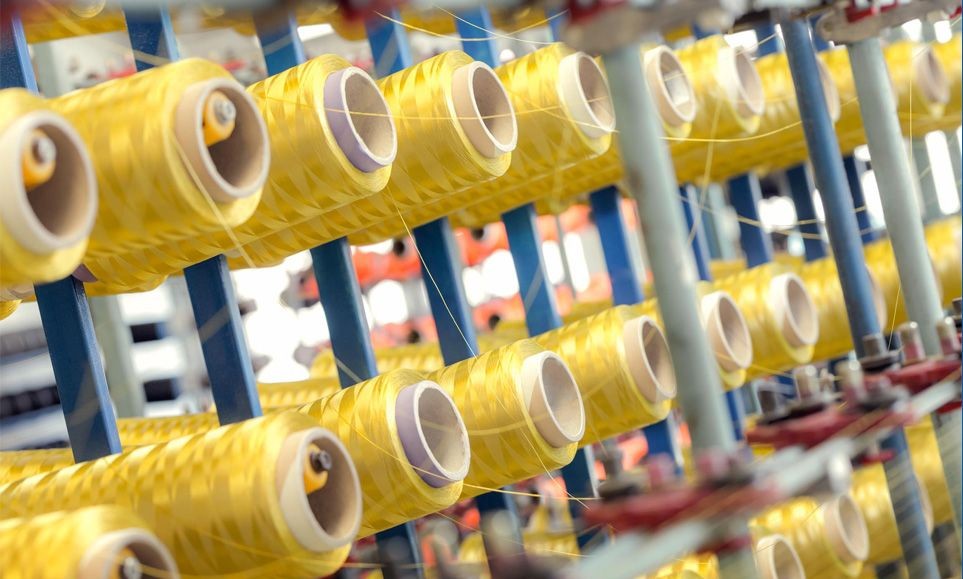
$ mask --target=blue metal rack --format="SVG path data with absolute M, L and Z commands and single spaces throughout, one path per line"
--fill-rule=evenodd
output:
M 827 253 L 825 244 L 822 239 L 823 231 L 816 214 L 812 190 L 812 182 L 808 171 L 805 165 L 796 165 L 785 172 L 788 188 L 795 207 L 799 231 L 803 234 L 806 261 L 813 261 L 825 257 Z
M 186 268 L 184 273 L 200 338 L 213 398 L 217 406 L 219 420 L 223 425 L 262 415 L 252 367 L 244 336 L 237 302 L 225 257 L 220 255 Z M 124 14 L 138 72 L 152 68 L 162 61 L 174 61 L 180 58 L 169 10 L 161 8 L 153 8 Z
M 857 159 L 854 155 L 848 155 L 843 160 L 844 166 L 854 205 L 861 238 L 864 244 L 880 239 L 881 234 L 872 227 L 862 185 L 861 177 L 866 170 L 866 163 Z
M 75 461 L 84 461 L 120 452 L 121 447 L 116 428 L 116 419 L 111 405 L 106 381 L 83 284 L 70 275 L 63 280 L 35 286 L 35 291 L 69 437 Z M 38 89 L 32 66 L 22 22 L 14 10 L 0 18 L 0 88 L 20 87 L 36 93 Z
M 729 201 L 739 217 L 740 243 L 747 261 L 747 267 L 754 267 L 772 261 L 773 253 L 772 241 L 768 233 L 763 229 L 758 208 L 762 196 L 759 182 L 755 175 L 747 173 L 730 179 L 728 183 L 729 195 Z

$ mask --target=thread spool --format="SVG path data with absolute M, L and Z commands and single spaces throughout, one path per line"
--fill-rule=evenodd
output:
M 256 211 L 271 156 L 264 122 L 252 99 L 222 67 L 199 59 L 186 59 L 52 99 L 51 105 L 73 123 L 91 153 L 100 193 L 99 208 L 80 278 L 93 282 L 89 287 L 93 294 L 151 289 L 166 276 L 219 253 L 219 249 L 204 241 L 210 234 L 240 225 Z M 234 126 L 229 136 L 208 147 L 203 127 L 215 120 L 205 114 L 211 101 L 230 102 Z
M 327 214 L 323 220 L 312 219 L 290 224 L 285 231 L 263 237 L 244 246 L 246 257 L 256 266 L 275 264 L 295 252 L 346 236 L 357 243 L 362 241 L 359 236 L 372 235 L 378 224 L 387 223 L 399 228 L 399 216 L 411 209 L 455 194 L 474 184 L 492 179 L 506 173 L 517 138 L 517 127 L 511 102 L 494 72 L 486 65 L 476 62 L 461 51 L 448 51 L 378 81 L 394 118 L 400 145 L 387 186 L 381 192 L 353 202 Z M 248 265 L 245 260 L 231 259 L 232 266 L 241 267 Z M 433 142 L 432 148 L 417 147 L 414 143 Z M 386 235 L 377 241 L 396 236 Z
M 676 380 L 664 334 L 650 317 L 636 317 L 628 307 L 620 306 L 537 336 L 535 340 L 539 345 L 558 354 L 570 369 L 580 392 L 585 411 L 585 434 L 580 445 L 587 445 L 658 422 L 667 416 L 676 393 Z
M 8 451 L 0 452 L 0 484 L 5 484 L 40 474 L 65 468 L 74 464 L 74 460 L 70 449 L 43 449 L 39 450 Z
M 10 316 L 19 306 L 21 302 L 20 300 L 9 300 L 5 301 L 0 301 L 0 321 Z
M 786 272 L 784 267 L 777 264 L 766 264 L 714 282 L 713 287 L 730 293 L 747 321 L 753 347 L 753 363 L 747 372 L 747 379 L 786 371 L 811 359 L 819 332 L 818 318 L 812 299 L 800 278 L 795 274 Z
M 322 55 L 257 83 L 246 89 L 264 119 L 270 136 L 271 166 L 258 209 L 248 220 L 229 231 L 217 231 L 204 242 L 243 261 L 243 251 L 238 251 L 238 246 L 284 230 L 291 224 L 310 220 L 323 229 L 322 216 L 383 189 L 388 181 L 397 151 L 397 137 L 390 110 L 376 83 L 363 71 L 338 56 Z M 197 240 L 185 240 L 183 245 L 194 244 Z
M 869 534 L 869 547 L 866 559 L 867 563 L 880 564 L 902 559 L 903 555 L 896 521 L 883 467 L 880 463 L 858 469 L 854 473 L 851 494 L 866 523 Z M 928 532 L 932 532 L 934 521 L 934 514 L 928 493 L 920 492 L 920 498 Z M 921 490 L 924 488 L 918 476 L 913 473 Z
M 529 340 L 523 340 L 426 374 L 427 379 L 435 381 L 451 395 L 462 416 L 469 434 L 471 450 L 471 465 L 464 483 L 462 498 L 473 497 L 488 491 L 559 467 L 570 462 L 585 431 L 585 413 L 578 387 L 568 368 L 560 358 Z
M 805 571 L 805 576 L 813 579 L 847 577 L 858 577 L 869 551 L 869 536 L 866 523 L 858 506 L 850 495 L 840 495 L 822 504 L 809 497 L 800 497 L 768 509 L 750 521 L 750 529 L 754 537 L 777 534 L 785 538 L 796 551 Z
M 97 211 L 97 188 L 92 164 L 86 148 L 72 125 L 62 116 L 51 110 L 43 100 L 20 88 L 0 91 L 0 205 L 0 263 L 0 298 L 12 300 L 33 295 L 32 284 L 54 281 L 67 276 L 78 266 L 85 250 Z
M 754 554 L 757 568 L 760 574 L 760 579 L 805 579 L 807 576 L 797 553 L 790 542 L 784 537 L 780 535 L 769 535 L 756 541 Z
M 831 359 L 843 356 L 854 349 L 842 288 L 840 284 L 835 261 L 831 256 L 800 265 L 797 271 L 812 299 L 818 317 L 819 339 L 815 344 L 812 359 L 818 361 Z M 878 319 L 885 324 L 890 315 L 885 297 L 875 274 L 869 267 L 868 272 L 874 308 Z
M 64 511 L 30 517 L 0 521 L 0 565 L 7 577 L 28 577 L 38 579 L 61 579 L 69 577 L 80 579 L 100 579 L 110 577 L 121 579 L 177 579 L 180 575 L 168 550 L 148 528 L 141 519 L 125 509 L 107 506 L 95 506 L 68 512 Z
M 930 418 L 925 418 L 916 424 L 907 426 L 905 430 L 910 450 L 910 454 L 915 474 L 926 493 L 933 517 L 933 524 L 937 526 L 952 522 L 953 511 L 948 487 L 941 460 L 937 441 L 932 422 Z
M 710 553 L 701 553 L 686 556 L 660 568 L 653 574 L 647 575 L 647 579 L 719 579 L 719 570 L 717 557 Z
M 119 10 L 106 7 L 106 0 L 75 0 L 69 3 L 58 3 L 28 4 L 20 11 L 27 42 L 33 44 L 80 36 L 120 31 L 124 30 L 126 24 L 123 13 Z
M 951 97 L 949 81 L 942 64 L 931 46 L 910 41 L 893 42 L 884 48 L 884 55 L 893 84 L 897 102 L 897 108 L 904 134 L 910 136 L 924 136 L 916 122 L 939 122 Z
M 143 519 L 163 543 L 170 546 L 175 560 L 184 574 L 247 576 L 317 576 L 334 572 L 343 563 L 361 521 L 361 499 L 357 474 L 343 444 L 309 418 L 293 412 L 282 412 L 157 445 L 139 448 L 4 485 L 0 489 L 6 499 L 0 505 L 0 518 L 19 517 L 109 503 L 128 508 Z M 332 464 L 325 487 L 309 494 L 304 489 L 305 455 L 315 449 L 328 454 Z M 198 469 L 203 469 L 208 485 L 197 486 Z M 177 505 L 177 512 L 189 515 L 175 518 L 164 505 Z
M 886 316 L 880 318 L 881 324 L 886 332 L 892 332 L 899 325 L 909 320 L 906 308 L 894 251 L 890 239 L 881 239 L 864 246 L 864 253 L 867 266 L 875 278 L 888 308 Z M 939 278 L 939 274 L 932 254 L 928 254 L 935 277 Z M 942 283 L 938 283 L 937 287 L 942 290 Z
M 324 377 L 284 383 L 258 383 L 258 393 L 261 407 L 265 409 L 280 408 L 301 405 L 335 394 L 342 388 L 338 380 L 333 374 Z
M 943 305 L 947 307 L 951 306 L 954 299 L 960 298 L 963 293 L 963 250 L 963 232 L 960 216 L 946 218 L 927 225 L 925 229 L 925 235 L 928 251 L 932 260 L 938 283 L 942 293 Z

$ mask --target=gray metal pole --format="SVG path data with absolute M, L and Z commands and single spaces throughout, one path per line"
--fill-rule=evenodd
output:
M 940 206 L 936 183 L 932 168 L 929 152 L 926 144 L 925 137 L 912 138 L 910 147 L 912 158 L 912 162 L 918 182 L 920 197 L 922 220 L 926 223 L 936 220 L 943 216 Z
M 146 402 L 144 389 L 133 365 L 132 356 L 132 339 L 129 327 L 123 319 L 118 296 L 89 297 L 89 304 L 95 332 L 104 357 L 104 366 L 110 394 L 116 408 L 117 418 L 144 416 Z
M 941 351 L 936 326 L 943 316 L 939 293 L 928 255 L 922 222 L 913 197 L 915 185 L 898 120 L 896 105 L 891 88 L 890 79 L 878 38 L 869 38 L 849 45 L 848 50 L 862 116 L 887 228 L 890 234 L 909 317 L 919 325 L 926 352 L 930 355 L 939 355 Z
M 947 141 L 947 145 L 949 150 L 955 185 L 961 204 L 963 204 L 963 156 L 961 156 L 961 144 L 959 134 L 955 129 L 944 133 Z
M 613 103 L 619 130 L 618 134 L 628 190 L 637 202 L 646 246 L 660 248 L 649 256 L 674 367 L 679 383 L 678 400 L 689 426 L 694 452 L 716 449 L 729 453 L 735 451 L 736 445 L 724 399 L 716 394 L 723 392 L 707 338 L 699 320 L 696 284 L 698 278 L 687 241 L 682 210 L 677 198 L 678 185 L 666 145 L 663 130 L 642 73 L 640 44 L 631 44 L 602 56 L 610 82 Z M 757 576 L 751 549 L 743 549 L 726 554 L 727 564 L 721 568 L 722 577 L 729 579 L 752 579 Z M 748 532 L 744 524 L 736 532 Z

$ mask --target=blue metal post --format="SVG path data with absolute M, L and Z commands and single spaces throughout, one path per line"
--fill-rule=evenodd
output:
M 871 222 L 862 186 L 861 178 L 866 169 L 866 163 L 857 159 L 852 155 L 847 155 L 843 161 L 856 212 L 857 221 L 863 243 L 869 243 L 880 238 L 880 233 L 873 228 Z
M 827 256 L 826 248 L 822 238 L 822 228 L 817 218 L 812 193 L 812 185 L 809 173 L 805 165 L 796 165 L 785 172 L 787 183 L 795 208 L 798 227 L 803 236 L 806 261 L 813 261 Z
M 880 327 L 873 306 L 871 287 L 864 260 L 851 194 L 849 190 L 836 136 L 821 86 L 809 27 L 806 23 L 786 18 L 781 22 L 782 30 L 791 72 L 796 89 L 796 97 L 818 188 L 821 193 L 829 238 L 837 265 L 844 296 L 854 344 L 858 353 L 863 354 L 862 336 L 879 333 Z
M 631 248 L 621 209 L 620 201 L 621 195 L 615 187 L 610 186 L 593 192 L 589 197 L 598 232 L 601 240 L 608 273 L 612 287 L 614 305 L 632 305 L 644 301 L 644 295 L 631 253 Z M 683 466 L 674 418 L 670 416 L 664 420 L 642 429 L 647 441 L 649 455 L 666 454 L 672 457 L 680 474 Z
M 121 447 L 116 428 L 116 422 L 83 285 L 72 276 L 53 283 L 37 285 L 35 291 L 72 450 L 76 462 L 85 461 L 120 452 Z M 0 88 L 20 87 L 36 93 L 38 89 L 21 20 L 14 9 L 0 16 Z
M 755 31 L 757 39 L 756 58 L 759 58 L 782 51 L 782 41 L 776 31 L 775 25 L 771 23 L 766 23 L 755 26 Z
M 740 244 L 746 257 L 748 267 L 754 267 L 772 261 L 773 251 L 772 242 L 769 235 L 763 228 L 758 209 L 758 205 L 761 200 L 761 190 L 758 180 L 754 174 L 747 173 L 729 180 L 728 184 L 729 192 L 729 201 L 739 217 Z
M 216 256 L 184 269 L 184 274 L 191 300 L 212 392 L 222 425 L 262 415 L 252 367 L 244 336 L 236 299 L 226 260 L 223 256 Z M 125 13 L 128 32 L 138 71 L 144 71 L 164 62 L 176 61 L 180 58 L 169 10 L 165 8 L 150 8 Z

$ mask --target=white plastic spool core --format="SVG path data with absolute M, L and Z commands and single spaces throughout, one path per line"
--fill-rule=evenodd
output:
M 943 66 L 931 47 L 923 45 L 921 53 L 915 53 L 913 60 L 913 73 L 916 84 L 930 102 L 944 105 L 949 102 L 951 95 L 950 83 Z
M 565 57 L 559 62 L 558 81 L 558 90 L 560 98 L 568 113 L 584 135 L 592 140 L 611 134 L 615 127 L 614 111 L 607 81 L 595 60 L 583 52 L 576 52 Z
M 397 151 L 397 135 L 395 125 L 385 98 L 372 78 L 361 69 L 353 66 L 332 73 L 325 79 L 324 94 L 324 113 L 336 141 L 349 161 L 359 170 L 371 173 L 394 162 Z
M 819 335 L 818 319 L 812 298 L 801 279 L 794 273 L 776 275 L 771 281 L 769 295 L 778 325 L 783 336 L 792 347 L 801 347 L 814 345 Z
M 452 79 L 452 99 L 455 113 L 464 132 L 469 141 L 480 155 L 487 158 L 496 158 L 515 149 L 517 142 L 518 132 L 514 109 L 505 88 L 493 70 L 485 64 L 476 61 L 455 70 Z
M 765 101 L 765 95 L 761 79 L 755 65 L 746 53 L 731 47 L 725 47 L 717 54 L 717 80 L 740 116 L 747 118 L 760 115 L 764 111 Z
M 652 94 L 658 111 L 663 122 L 670 126 L 677 127 L 693 121 L 696 113 L 695 97 L 692 86 L 681 63 L 673 52 L 665 46 L 659 46 L 646 51 L 643 56 L 643 65 L 649 89 Z
M 581 440 L 585 429 L 585 412 L 581 396 L 574 378 L 566 364 L 553 352 L 542 352 L 528 357 L 523 361 L 521 373 L 521 390 L 524 402 L 537 431 L 551 447 L 560 448 Z
M 76 577 L 80 579 L 109 579 L 117 576 L 114 571 L 125 564 L 121 557 L 124 550 L 129 550 L 133 555 L 134 561 L 127 561 L 146 579 L 175 579 L 180 576 L 175 563 L 167 548 L 151 532 L 138 528 L 130 528 L 107 533 L 95 540 L 88 548 L 79 564 Z
M 824 528 L 827 539 L 835 555 L 846 564 L 865 560 L 869 553 L 869 535 L 865 520 L 858 506 L 850 495 L 844 494 L 831 499 L 823 505 Z
M 174 134 L 187 162 L 189 172 L 197 179 L 202 189 L 216 202 L 228 203 L 251 196 L 262 188 L 267 177 L 270 163 L 270 150 L 267 131 L 264 121 L 252 97 L 232 78 L 216 78 L 193 84 L 186 89 L 175 111 Z M 204 140 L 203 127 L 203 115 L 208 97 L 216 91 L 223 94 L 234 106 L 236 113 L 235 126 L 230 136 L 223 141 L 207 146 Z
M 724 371 L 733 372 L 748 368 L 752 360 L 752 341 L 747 322 L 738 306 L 727 292 L 718 291 L 707 295 L 701 301 L 701 305 L 705 328 L 717 362 Z
M 9 125 L 0 136 L 0 211 L 0 218 L 13 239 L 30 252 L 43 255 L 71 247 L 88 236 L 93 227 L 97 212 L 98 200 L 94 169 L 84 144 L 72 126 L 62 117 L 50 111 L 38 110 L 25 114 Z M 38 130 L 52 144 L 56 154 L 56 164 L 50 180 L 28 191 L 24 182 L 22 159 L 24 147 L 35 134 Z
M 417 475 L 430 486 L 438 488 L 463 480 L 467 475 L 470 462 L 469 436 L 461 415 L 450 395 L 434 382 L 426 380 L 407 387 L 400 391 L 396 399 L 395 410 L 395 419 L 398 435 L 408 461 L 414 468 Z
M 290 531 L 301 546 L 313 552 L 322 553 L 337 549 L 352 542 L 357 534 L 360 526 L 362 511 L 361 491 L 357 473 L 352 460 L 342 443 L 328 431 L 320 428 L 313 428 L 289 435 L 283 443 L 277 463 L 276 480 L 281 511 Z M 308 495 L 304 487 L 304 466 L 311 444 L 330 454 L 332 463 L 326 486 Z
M 755 552 L 755 558 L 760 575 L 760 579 L 805 579 L 806 575 L 798 554 L 791 544 L 782 535 L 771 535 L 762 538 L 756 543 Z
M 661 329 L 646 315 L 627 321 L 623 327 L 623 343 L 627 364 L 635 385 L 646 400 L 654 405 L 664 401 L 674 399 L 676 395 L 677 383 L 667 342 Z

